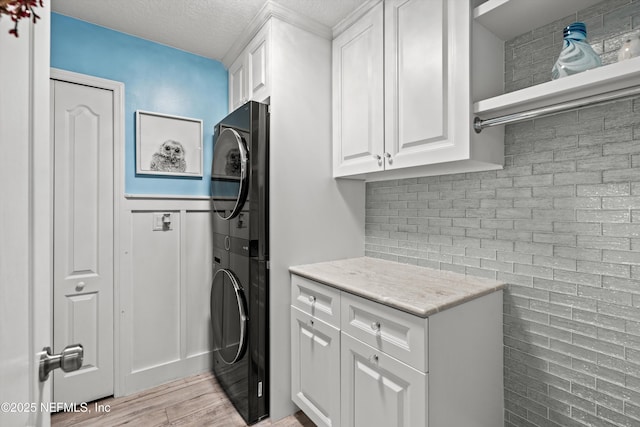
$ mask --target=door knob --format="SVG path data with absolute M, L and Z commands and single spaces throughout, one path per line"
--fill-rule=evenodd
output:
M 41 356 L 39 366 L 39 376 L 41 383 L 47 380 L 51 371 L 57 368 L 61 368 L 65 372 L 70 372 L 78 370 L 82 367 L 84 350 L 82 344 L 75 344 L 65 347 L 61 353 L 56 355 L 52 355 L 50 346 L 43 348 L 44 354 Z

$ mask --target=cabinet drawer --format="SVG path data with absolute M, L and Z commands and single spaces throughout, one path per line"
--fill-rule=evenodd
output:
M 315 317 L 335 327 L 340 327 L 340 291 L 325 285 L 323 285 L 299 276 L 292 275 L 291 300 L 291 304 L 303 312 Z
M 342 331 L 363 342 L 409 365 L 422 372 L 428 372 L 428 320 L 343 292 L 341 299 L 341 327 Z

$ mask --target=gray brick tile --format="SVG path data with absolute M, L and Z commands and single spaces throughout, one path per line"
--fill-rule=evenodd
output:
M 555 246 L 554 249 L 554 255 L 560 257 L 585 260 L 596 261 L 601 261 L 601 251 L 598 249 L 589 249 L 582 247 L 567 247 Z
M 602 207 L 605 209 L 640 209 L 640 196 L 634 196 L 632 197 L 603 197 L 602 202 Z
M 640 265 L 640 252 L 621 251 L 611 250 L 603 250 L 603 261 L 607 262 L 623 264 L 627 264 Z
M 540 163 L 534 164 L 532 172 L 536 175 L 540 174 L 559 173 L 568 173 L 575 172 L 577 169 L 576 160 L 569 160 L 567 161 L 561 161 L 544 163 Z
M 640 145 L 637 141 L 638 138 L 634 138 L 636 139 L 632 141 L 613 142 L 603 146 L 603 154 L 606 156 L 614 155 L 631 154 L 635 154 L 640 153 Z
M 535 207 L 543 209 L 550 209 L 554 207 L 554 199 L 550 198 L 526 198 L 522 199 L 513 199 L 513 208 L 530 208 Z
M 563 258 L 556 256 L 549 257 L 545 256 L 534 256 L 534 264 L 540 266 L 566 270 L 576 271 L 576 260 L 568 258 Z
M 594 235 L 596 236 L 601 234 L 601 228 L 600 224 L 596 223 L 568 222 L 561 222 L 557 221 L 552 224 L 553 225 L 552 230 L 558 233 L 570 233 L 581 236 L 588 235 Z
M 600 196 L 604 197 L 609 196 L 628 196 L 630 193 L 630 183 L 616 183 L 614 184 L 583 185 L 578 185 L 576 189 L 577 196 L 581 197 L 594 196 Z
M 575 272 L 564 270 L 558 270 L 554 270 L 554 280 L 564 281 L 566 282 L 578 284 L 580 285 L 583 284 L 594 286 L 600 286 L 602 281 L 601 279 L 601 275 L 597 274 L 593 274 L 582 272 Z
M 586 374 L 575 370 L 568 367 L 552 363 L 549 363 L 549 372 L 556 375 L 560 377 L 571 381 L 572 385 L 572 391 L 578 385 L 594 388 L 596 384 L 595 378 L 591 375 Z M 575 391 L 572 393 L 576 394 Z
M 590 210 L 580 209 L 576 211 L 576 218 L 578 222 L 614 223 L 626 223 L 630 222 L 630 214 L 628 210 Z
M 615 317 L 602 314 L 591 311 L 582 310 L 578 308 L 574 308 L 572 314 L 574 319 L 580 322 L 590 324 L 599 327 L 621 331 L 625 329 L 625 320 L 619 319 Z
M 638 309 L 634 307 L 623 306 L 615 304 L 604 302 L 598 302 L 598 312 L 608 315 L 624 319 L 635 321 L 640 321 L 640 313 Z
M 540 289 L 550 291 L 549 297 L 550 301 L 553 297 L 553 294 L 559 293 L 561 294 L 576 295 L 577 291 L 577 285 L 558 281 L 539 278 L 534 278 L 534 287 Z M 563 303 L 566 304 L 566 302 Z
M 554 200 L 554 208 L 559 209 L 601 209 L 601 198 L 597 197 L 576 197 L 574 198 L 562 198 Z
M 596 158 L 580 160 L 577 161 L 577 171 L 583 171 L 608 170 L 612 169 L 627 168 L 631 167 L 630 157 L 626 154 L 619 155 L 604 156 Z M 587 182 L 583 182 L 583 184 L 590 184 Z
M 577 246 L 581 248 L 603 249 L 624 250 L 628 250 L 630 247 L 630 239 L 625 237 L 593 236 L 588 236 L 578 236 L 577 242 Z
M 638 181 L 640 181 L 640 168 L 630 168 L 624 169 L 603 171 L 602 179 L 604 183 L 613 182 Z
M 562 161 L 571 160 L 586 159 L 590 158 L 599 157 L 602 155 L 602 145 L 595 145 L 597 146 L 592 146 L 573 148 L 565 150 L 559 150 L 554 153 L 553 160 L 557 162 Z M 585 137 L 582 134 L 581 137 Z
M 640 420 L 631 418 L 624 414 L 618 411 L 614 411 L 604 406 L 597 406 L 597 415 L 599 420 L 607 420 L 611 421 L 612 425 L 618 426 L 633 427 L 640 425 Z
M 565 136 L 583 135 L 601 131 L 604 127 L 604 118 L 599 118 L 576 124 L 569 124 L 555 128 L 556 136 L 560 137 Z M 566 160 L 572 158 L 576 158 L 583 157 L 585 153 L 578 152 L 574 153 L 563 153 L 557 160 Z
M 603 276 L 602 285 L 605 288 L 624 291 L 633 293 L 640 296 L 640 281 L 632 279 L 627 279 L 623 278 Z
M 640 224 L 603 224 L 603 236 L 624 237 L 628 238 L 633 237 L 640 237 Z
M 480 204 L 481 208 L 511 208 L 513 205 L 513 201 L 510 199 L 485 199 L 480 201 Z
M 640 365 L 636 365 L 629 363 L 624 359 L 601 354 L 598 354 L 598 365 L 619 371 L 624 373 L 628 375 L 632 375 L 636 377 L 640 377 Z
M 619 124 L 620 116 L 618 115 L 614 118 L 605 118 L 605 129 L 601 131 L 579 136 L 579 146 L 598 146 L 609 143 L 617 143 L 621 141 L 631 141 L 633 138 L 632 128 L 628 127 L 614 127 L 613 124 Z M 628 119 L 623 121 L 628 125 Z
M 599 339 L 586 336 L 575 333 L 573 335 L 573 342 L 575 345 L 613 356 L 620 357 L 624 356 L 624 346 L 616 344 L 606 342 Z
M 531 264 L 533 263 L 533 255 L 524 253 L 510 252 L 497 252 L 497 260 L 501 262 L 508 263 Z
M 620 385 L 598 378 L 596 381 L 596 389 L 607 395 L 618 398 L 626 400 L 630 400 L 634 402 L 640 402 L 640 392 L 635 391 Z
M 568 221 L 576 219 L 575 211 L 571 209 L 533 209 L 533 219 L 545 220 L 554 221 Z
M 601 172 L 575 172 L 573 173 L 556 173 L 554 176 L 554 185 L 581 184 L 597 184 L 602 182 L 602 176 Z
M 515 252 L 521 252 L 536 255 L 552 256 L 553 252 L 553 245 L 549 244 L 537 243 L 533 243 L 517 241 L 515 243 Z
M 578 272 L 606 275 L 617 277 L 629 278 L 631 274 L 630 268 L 628 265 L 624 265 L 612 263 L 584 261 L 577 260 L 577 268 Z

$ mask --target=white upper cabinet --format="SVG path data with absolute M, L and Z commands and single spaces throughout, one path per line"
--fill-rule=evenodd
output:
M 270 77 L 269 66 L 270 34 L 270 24 L 268 21 L 250 42 L 229 68 L 228 72 L 229 86 L 229 111 L 232 111 L 248 101 L 252 100 L 261 102 L 270 96 L 270 88 L 269 81 Z
M 334 176 L 343 176 L 364 173 L 384 169 L 383 159 L 384 147 L 384 126 L 383 103 L 384 99 L 383 78 L 384 67 L 383 50 L 383 6 L 381 2 L 333 41 L 333 102 Z
M 452 147 L 454 142 L 448 139 L 447 108 L 447 35 L 442 1 L 406 0 L 387 0 L 385 4 L 385 74 L 386 78 L 385 93 L 385 115 L 386 119 L 385 136 L 385 155 L 388 169 L 420 165 L 434 162 L 434 155 L 443 154 L 445 146 Z
M 334 177 L 347 177 L 377 180 L 501 168 L 503 159 L 503 134 L 500 130 L 487 137 L 472 135 L 471 121 L 470 52 L 471 7 L 468 1 L 452 0 L 383 0 L 335 38 L 333 46 L 334 140 Z M 490 78 L 502 79 L 502 73 Z

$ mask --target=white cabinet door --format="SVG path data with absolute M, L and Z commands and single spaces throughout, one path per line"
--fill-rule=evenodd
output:
M 341 419 L 343 426 L 371 427 L 402 426 L 413 427 L 427 425 L 427 375 L 416 370 L 342 332 L 341 337 L 342 398 Z
M 231 66 L 228 71 L 229 87 L 229 111 L 231 112 L 248 100 L 247 95 L 246 66 L 244 54 L 240 56 Z
M 384 127 L 383 104 L 384 99 L 383 80 L 384 65 L 383 50 L 383 4 L 380 3 L 333 41 L 333 154 L 334 176 L 344 176 L 376 171 L 384 169 Z
M 270 72 L 269 68 L 270 42 L 270 26 L 268 22 L 256 35 L 250 42 L 230 67 L 228 71 L 229 87 L 229 111 L 232 111 L 251 100 L 263 102 L 270 96 Z
M 468 48 L 453 39 L 464 25 L 469 26 L 463 10 L 452 9 L 463 7 L 459 4 L 449 6 L 452 0 L 386 0 L 385 5 L 385 149 L 392 155 L 387 160 L 386 169 L 393 169 L 466 159 L 469 152 L 469 128 L 463 124 L 469 122 L 469 99 Z M 466 131 L 454 136 L 455 128 Z
M 325 323 L 291 306 L 292 350 L 292 399 L 317 426 L 336 427 L 340 425 L 340 330 Z
M 450 121 L 455 94 L 449 91 L 450 80 L 455 78 L 455 85 L 462 85 L 467 75 L 456 74 L 456 64 L 450 61 L 455 57 L 449 57 L 449 50 L 454 47 L 449 39 L 450 23 L 447 16 L 451 13 L 447 5 L 448 0 L 386 0 L 385 8 L 385 149 L 391 156 L 387 159 L 386 170 L 457 160 L 456 145 L 468 145 L 468 139 L 454 140 L 450 123 L 467 123 L 470 114 L 460 114 L 456 121 Z M 468 94 L 465 101 L 469 105 Z
M 248 81 L 248 96 L 250 100 L 262 102 L 270 95 L 269 90 L 269 55 L 270 51 L 269 44 L 270 39 L 269 34 L 269 25 L 267 24 L 263 28 L 249 44 L 246 49 Z

